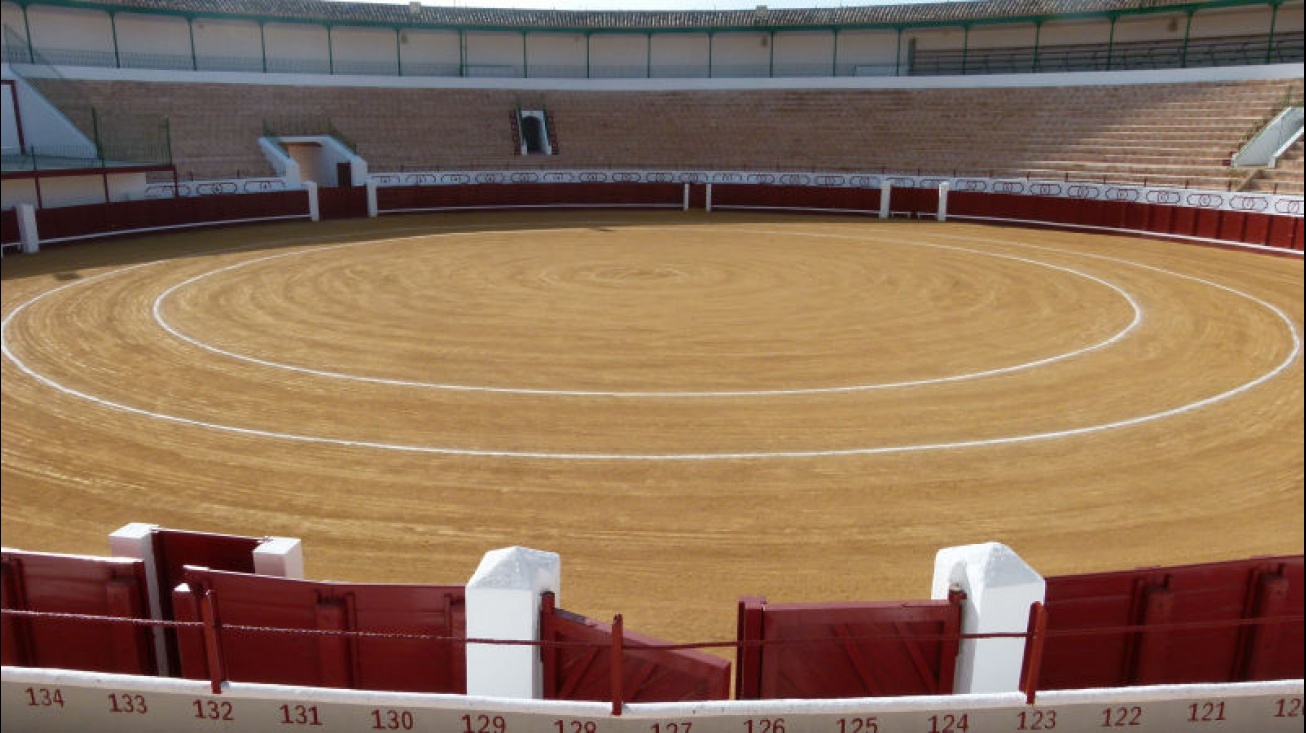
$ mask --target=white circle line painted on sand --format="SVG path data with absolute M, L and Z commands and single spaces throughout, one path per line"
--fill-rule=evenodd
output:
M 439 383 L 374 377 L 293 365 L 252 356 L 217 347 L 186 334 L 168 322 L 162 313 L 165 301 L 175 293 L 207 278 L 276 259 L 347 247 L 382 244 L 399 240 L 390 239 L 332 245 L 324 248 L 271 255 L 230 265 L 193 276 L 167 289 L 155 298 L 152 307 L 153 318 L 158 326 L 179 340 L 217 355 L 266 367 L 326 378 L 390 386 L 466 392 L 529 395 L 534 396 L 623 398 L 636 399 L 710 399 L 812 395 L 874 391 L 959 382 L 1015 373 L 1075 358 L 1111 346 L 1127 336 L 1142 322 L 1143 312 L 1136 300 L 1122 288 L 1101 278 L 1070 268 L 1025 258 L 955 246 L 915 242 L 906 245 L 949 250 L 1015 261 L 1059 271 L 1095 282 L 1112 290 L 1127 302 L 1133 314 L 1128 324 L 1104 340 L 1088 346 L 1036 360 L 987 370 L 926 379 L 881 383 L 786 389 L 711 391 L 630 391 L 528 388 Z M 840 235 L 765 230 L 735 229 L 746 233 L 844 238 Z M 874 237 L 851 237 L 860 241 L 877 241 Z
M 1166 410 L 1125 419 L 1065 430 L 974 440 L 843 449 L 747 452 L 652 454 L 514 451 L 424 446 L 350 440 L 271 431 L 207 422 L 124 405 L 76 390 L 38 373 L 16 356 L 10 349 L 8 331 L 13 319 L 30 306 L 47 297 L 71 287 L 155 263 L 143 263 L 67 284 L 41 294 L 19 305 L 0 324 L 0 353 L 24 373 L 55 391 L 108 408 L 157 420 L 244 436 L 276 439 L 296 442 L 447 456 L 584 461 L 697 461 L 820 458 L 862 456 L 1011 445 L 1088 435 L 1140 425 L 1195 411 L 1242 394 L 1278 376 L 1300 357 L 1302 346 L 1301 337 L 1294 323 L 1281 309 L 1266 301 L 1229 286 L 1157 267 L 1101 255 L 1085 255 L 1095 258 L 1154 271 L 1219 289 L 1254 303 L 1271 312 L 1285 325 L 1291 338 L 1292 348 L 1286 358 L 1267 372 L 1234 388 Z M 1061 250 L 1034 246 L 1049 251 L 1065 253 Z

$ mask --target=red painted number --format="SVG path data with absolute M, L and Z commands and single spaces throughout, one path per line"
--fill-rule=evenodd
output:
M 1056 721 L 1057 713 L 1055 709 L 1047 710 L 1031 710 L 1018 713 L 1018 731 L 1035 731 L 1052 730 L 1056 728 Z
M 1275 717 L 1301 717 L 1302 713 L 1302 698 L 1280 698 L 1274 701 L 1278 709 L 1275 713 Z M 59 705 L 64 704 L 63 700 L 59 700 Z
M 145 699 L 142 695 L 129 693 L 123 694 L 112 693 L 108 695 L 110 706 L 109 710 L 113 713 L 128 713 L 147 714 L 148 708 Z
M 683 722 L 655 723 L 650 726 L 651 733 L 689 733 L 692 729 L 692 721 L 681 721 Z
M 415 720 L 412 712 L 389 709 L 384 710 L 374 709 L 371 713 L 373 723 L 372 730 L 410 730 L 414 728 Z
M 958 731 L 965 732 L 969 730 L 968 714 L 963 714 L 959 716 L 951 714 L 944 714 L 946 715 L 930 716 L 930 733 L 955 733 Z
M 1218 701 L 1216 702 L 1210 702 L 1194 703 L 1189 705 L 1190 715 L 1188 719 L 1188 723 L 1204 723 L 1221 721 L 1225 721 L 1225 701 Z
M 844 718 L 839 719 L 838 723 L 839 727 L 839 733 L 879 733 L 878 717 L 867 717 L 865 718 L 854 718 L 850 719 Z
M 745 721 L 745 726 L 747 733 L 786 733 L 784 718 L 777 718 L 775 719 L 769 719 L 749 720 Z
M 43 707 L 64 707 L 64 699 L 61 689 L 57 688 L 29 688 L 25 690 L 28 701 L 28 706 Z
M 282 714 L 281 725 L 309 726 L 322 726 L 317 707 L 299 704 L 293 705 L 286 704 L 278 707 Z
M 505 733 L 507 729 L 506 720 L 501 716 L 473 715 L 464 715 L 461 719 L 464 724 L 463 733 Z
M 561 720 L 555 720 L 555 730 L 559 733 L 596 733 L 597 729 L 597 724 L 593 721 L 585 721 L 571 720 L 567 721 Z
M 232 703 L 224 701 L 202 700 L 197 699 L 192 702 L 195 709 L 195 717 L 200 719 L 220 721 L 234 721 Z
M 1128 727 L 1141 725 L 1142 708 L 1137 706 L 1123 707 L 1106 708 L 1101 711 L 1103 722 L 1100 727 Z

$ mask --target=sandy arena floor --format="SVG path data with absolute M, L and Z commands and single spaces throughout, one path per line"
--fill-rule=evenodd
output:
M 774 602 L 926 599 L 937 548 L 993 539 L 1008 544 L 1046 575 L 1303 552 L 1303 260 L 1128 238 L 954 224 L 720 214 L 582 212 L 392 217 L 374 221 L 253 226 L 70 246 L 3 260 L 3 545 L 29 550 L 107 554 L 107 533 L 130 521 L 221 533 L 302 537 L 309 578 L 387 582 L 465 583 L 487 549 L 520 544 L 563 555 L 562 607 L 605 620 L 623 612 L 628 629 L 679 642 L 733 639 L 737 597 L 757 593 Z

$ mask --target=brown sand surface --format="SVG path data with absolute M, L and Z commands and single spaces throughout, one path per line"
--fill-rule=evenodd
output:
M 934 554 L 940 547 L 993 540 L 1009 545 L 1046 575 L 1303 552 L 1303 539 L 1302 260 L 1131 238 L 957 224 L 728 214 L 582 212 L 394 217 L 374 221 L 254 226 L 73 245 L 3 261 L 3 544 L 32 551 L 107 554 L 107 533 L 130 521 L 229 534 L 302 537 L 309 578 L 357 581 L 465 583 L 486 550 L 517 544 L 561 553 L 563 608 L 605 620 L 622 612 L 628 629 L 679 642 L 733 639 L 737 597 L 762 594 L 774 602 L 927 599 Z

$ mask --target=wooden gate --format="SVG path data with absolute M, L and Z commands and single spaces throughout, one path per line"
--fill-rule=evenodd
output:
M 626 633 L 609 625 L 555 608 L 553 594 L 545 594 L 541 615 L 544 699 L 593 701 L 636 702 L 672 702 L 728 699 L 730 690 L 730 665 L 728 661 L 698 651 L 656 649 L 664 643 L 641 635 Z M 614 690 L 613 660 L 619 654 L 620 689 Z
M 743 598 L 739 605 L 739 642 L 736 693 L 738 699 L 802 698 L 807 699 L 948 694 L 952 693 L 961 626 L 961 598 L 945 601 L 769 605 L 761 598 Z

